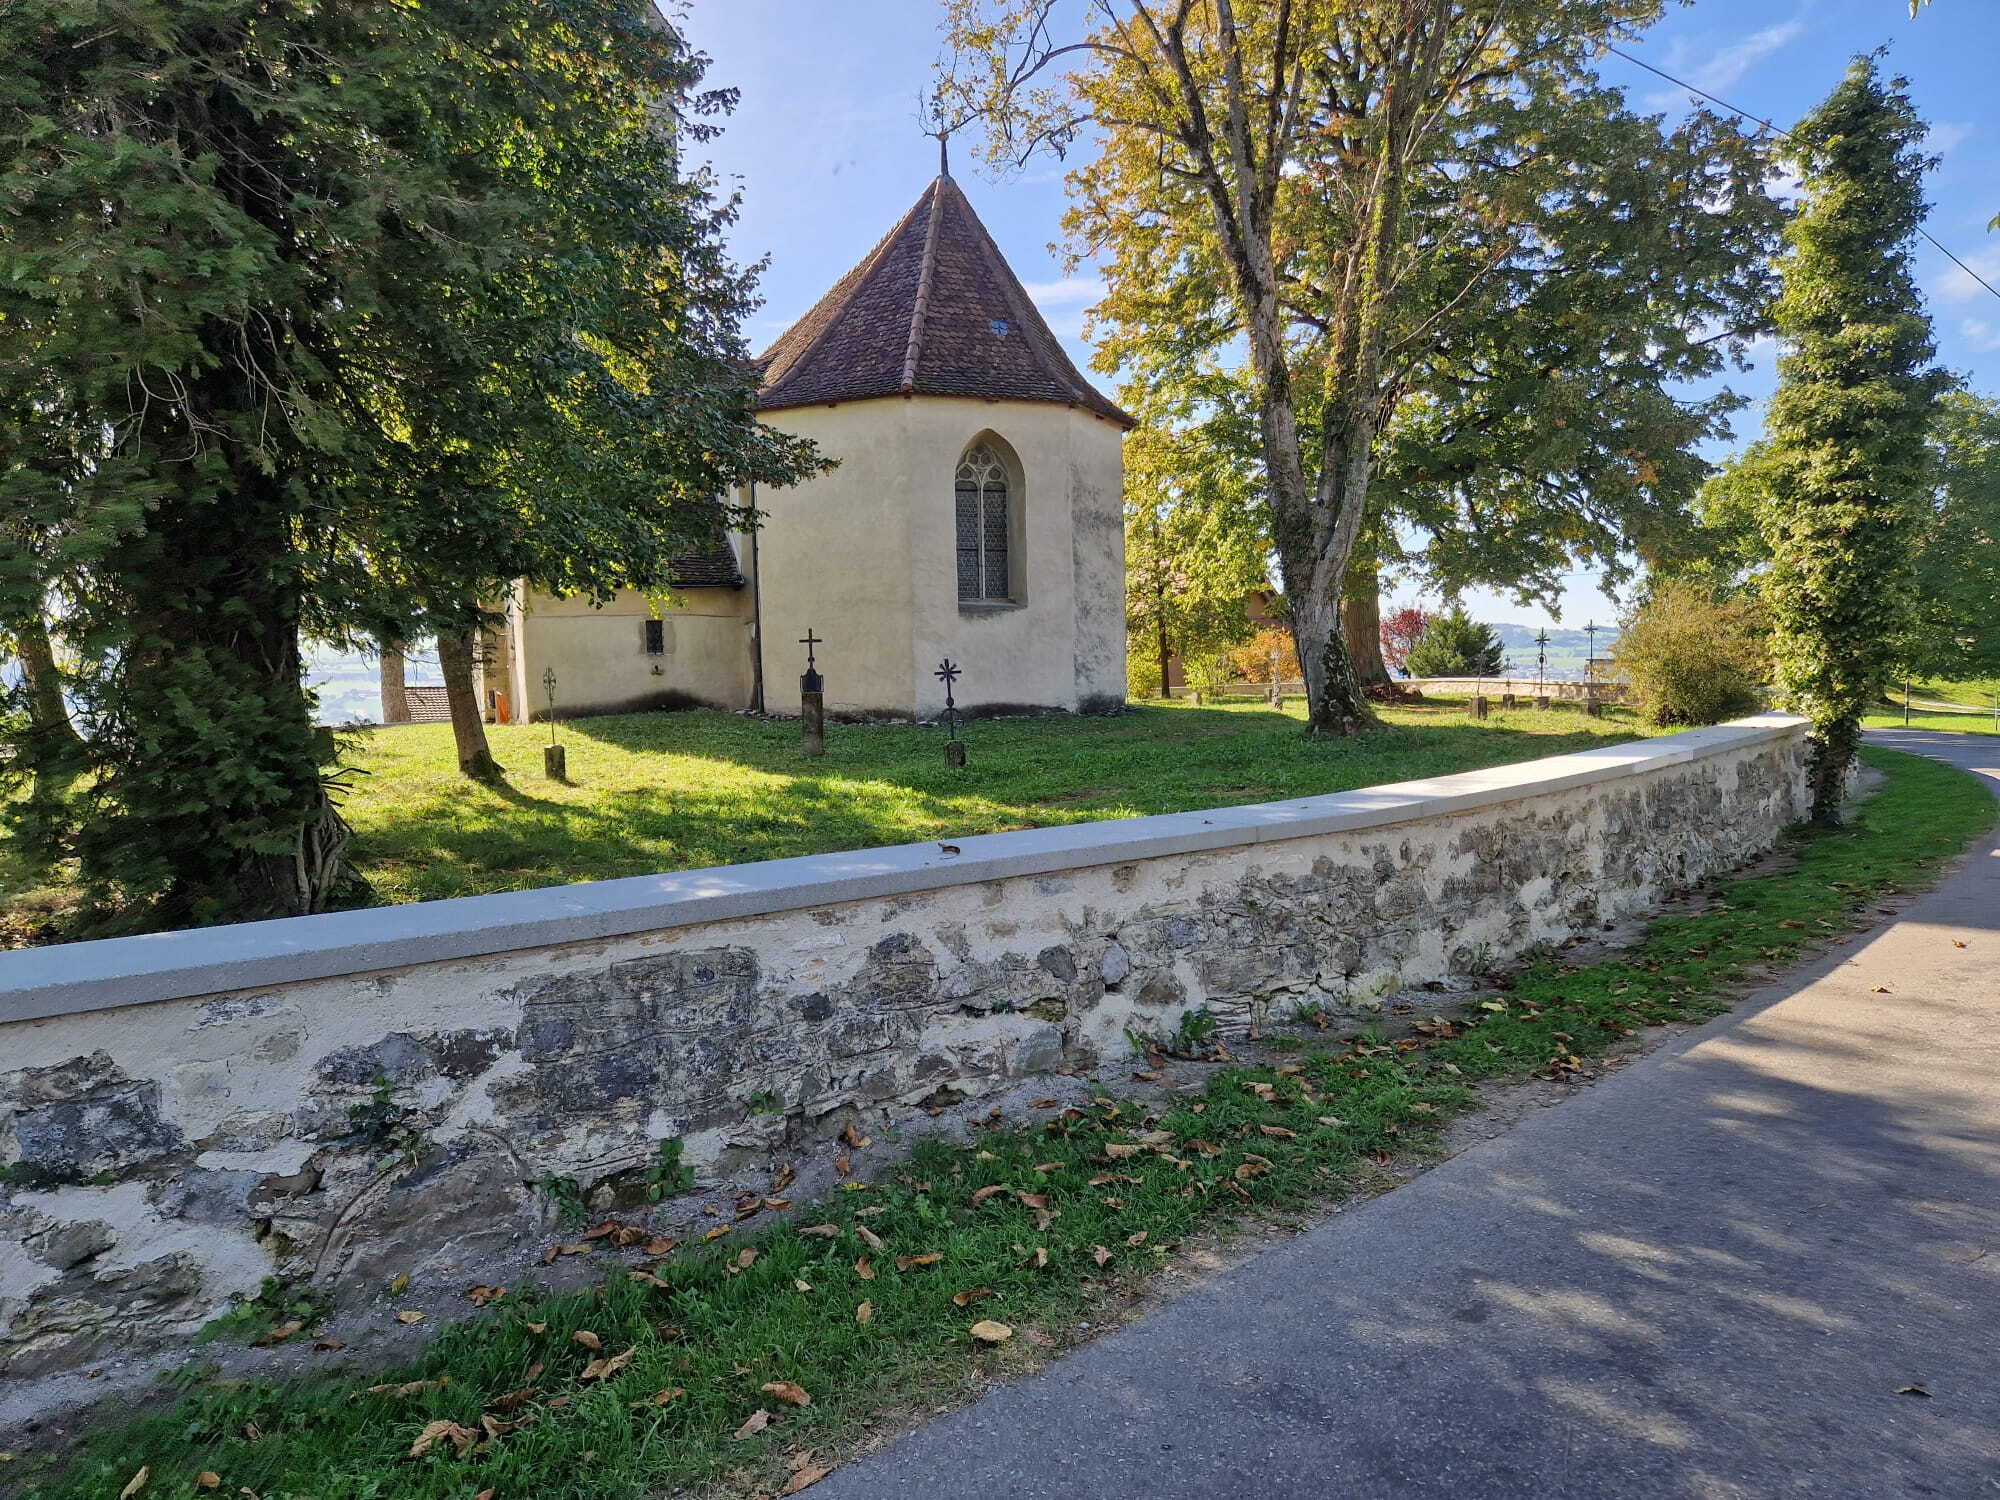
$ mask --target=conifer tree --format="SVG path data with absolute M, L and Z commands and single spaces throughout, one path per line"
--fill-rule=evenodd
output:
M 677 158 L 730 96 L 700 90 L 703 63 L 643 0 L 439 0 L 388 6 L 349 0 L 13 0 L 0 15 L 0 426 L 20 439 L 0 447 L 0 621 L 55 598 L 88 733 L 68 814 L 14 829 L 45 862 L 74 862 L 94 909 L 114 929 L 293 914 L 323 907 L 341 884 L 345 834 L 332 801 L 340 773 L 301 679 L 301 635 L 347 641 L 464 631 L 507 579 L 584 596 L 667 585 L 672 558 L 728 522 L 713 498 L 746 478 L 788 484 L 817 465 L 809 446 L 759 426 L 740 323 L 755 289 L 720 243 L 733 208 Z M 5 784 L 44 765 L 46 740 L 0 747 L 0 817 L 24 805 Z
M 1922 177 L 1930 162 L 1916 150 L 1925 130 L 1898 80 L 1883 81 L 1873 58 L 1860 58 L 1825 102 L 1796 127 L 1791 144 L 1804 187 L 1801 208 L 1789 226 L 1774 317 L 1784 348 L 1768 419 L 1765 465 L 1769 490 L 1760 521 L 1773 559 L 1766 586 L 1774 618 L 1774 657 L 1787 699 L 1813 723 L 1812 817 L 1821 824 L 1836 824 L 1866 705 L 1885 686 L 1908 609 L 1910 554 L 1927 473 L 1926 431 L 1944 380 L 1931 364 L 1935 344 L 1909 266 L 1909 244 L 1923 217 Z

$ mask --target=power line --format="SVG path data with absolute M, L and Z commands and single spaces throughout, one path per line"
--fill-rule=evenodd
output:
M 1719 107 L 1740 118 L 1756 122 L 1777 136 L 1787 139 L 1793 139 L 1793 132 L 1778 126 L 1772 121 L 1737 106 L 1619 48 L 1606 44 L 1609 52 Z M 1918 225 L 1917 234 L 1990 294 L 2000 300 L 2000 291 L 1925 229 Z

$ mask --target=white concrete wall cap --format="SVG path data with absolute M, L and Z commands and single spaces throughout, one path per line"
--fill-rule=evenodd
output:
M 932 842 L 55 946 L 0 953 L 0 1024 L 516 951 L 984 882 L 1315 836 L 1352 833 L 1489 807 L 1662 769 L 1806 732 L 1804 719 L 1770 713 L 1710 728 L 1476 771 L 1280 802 L 972 836 L 954 841 L 955 854 Z

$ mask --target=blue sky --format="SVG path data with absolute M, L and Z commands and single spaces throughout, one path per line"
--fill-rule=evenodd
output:
M 741 89 L 739 108 L 707 155 L 744 196 L 731 243 L 744 261 L 769 256 L 764 306 L 749 328 L 759 350 L 802 313 L 906 211 L 935 172 L 936 145 L 919 133 L 918 106 L 940 47 L 938 0 L 696 0 L 685 22 L 694 41 L 715 60 L 709 82 Z M 1634 53 L 1761 116 L 1789 126 L 1833 86 L 1851 55 L 1890 42 L 1890 67 L 1907 75 L 1943 165 L 1931 177 L 1929 231 L 2000 286 L 2000 237 L 1984 227 L 2000 208 L 2000 111 L 1993 99 L 2000 62 L 2000 0 L 1935 0 L 1918 21 L 1909 19 L 1906 0 L 1698 0 L 1671 10 Z M 966 147 L 953 167 L 1000 246 L 1081 367 L 1089 363 L 1080 325 L 1097 284 L 1089 274 L 1066 278 L 1050 242 L 1058 238 L 1064 195 L 1061 166 L 1044 161 L 1003 182 L 977 172 Z M 1937 324 L 1942 360 L 1986 392 L 2000 393 L 2000 304 L 1927 246 L 1916 262 Z M 1647 111 L 1679 111 L 1687 97 L 1641 70 L 1611 57 L 1604 72 Z M 1561 623 L 1613 619 L 1617 609 L 1583 572 L 1570 578 Z M 1481 592 L 1467 600 L 1485 619 L 1543 623 L 1548 612 Z M 1761 401 L 1771 389 L 1770 349 L 1763 349 L 1756 368 L 1731 383 Z M 1753 436 L 1761 418 L 1753 406 L 1738 422 L 1741 437 Z

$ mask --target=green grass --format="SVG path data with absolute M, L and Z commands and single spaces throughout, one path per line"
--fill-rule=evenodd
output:
M 1990 713 L 1932 713 L 1912 712 L 1907 728 L 1940 730 L 1958 733 L 1987 734 L 2000 733 L 1994 718 Z M 1898 710 L 1892 713 L 1883 712 L 1864 715 L 1863 726 L 1869 728 L 1906 728 L 1903 714 Z
M 1220 1066 L 1201 1092 L 1150 1105 L 1109 1098 L 1077 1113 L 993 1129 L 965 1147 L 938 1141 L 916 1147 L 906 1166 L 805 1210 L 798 1225 L 832 1224 L 832 1238 L 781 1225 L 672 1253 L 635 1280 L 620 1263 L 593 1289 L 548 1296 L 527 1288 L 473 1320 L 443 1331 L 421 1358 L 396 1371 L 335 1370 L 282 1383 L 208 1381 L 165 1410 L 95 1432 L 69 1460 L 38 1459 L 25 1491 L 37 1500 L 101 1500 L 149 1467 L 149 1494 L 184 1495 L 204 1470 L 220 1476 L 220 1494 L 462 1500 L 489 1488 L 499 1500 L 620 1500 L 705 1483 L 768 1495 L 785 1480 L 785 1457 L 807 1447 L 828 1462 L 853 1448 L 871 1417 L 933 1410 L 983 1377 L 1026 1368 L 1080 1319 L 1104 1323 L 1106 1305 L 1175 1257 L 1185 1238 L 1259 1212 L 1319 1203 L 1366 1186 L 1380 1162 L 1435 1150 L 1445 1120 L 1476 1102 L 1468 1084 L 1482 1078 L 1574 1073 L 1611 1043 L 1644 1027 L 1718 1013 L 1745 979 L 1871 920 L 1867 909 L 1883 895 L 1923 884 L 1996 815 L 1993 801 L 1972 777 L 1918 758 L 1866 750 L 1888 779 L 1850 828 L 1801 840 L 1794 866 L 1723 884 L 1705 911 L 1655 920 L 1640 945 L 1614 960 L 1571 969 L 1549 960 L 1517 972 L 1497 997 L 1392 1042 L 1364 1034 L 1273 1067 Z M 608 1382 L 582 1380 L 593 1353 L 575 1340 L 580 1331 L 630 1362 Z M 418 1459 L 409 1451 L 430 1423 L 451 1422 L 472 1435 L 462 1456 L 446 1440 Z M 796 1381 L 813 1403 L 795 1410 L 761 1391 L 766 1381 Z M 969 1336 L 979 1318 L 1012 1326 L 1014 1338 L 990 1349 Z M 777 1414 L 769 1429 L 739 1440 L 731 1435 L 760 1407 Z M 1053 1217 L 1040 1226 L 1021 1193 L 1044 1195 Z M 936 1263 L 898 1269 L 897 1256 L 937 1255 Z M 483 1415 L 502 1425 L 492 1437 L 478 1432 Z M 954 1293 L 991 1293 L 961 1308 Z M 405 1395 L 368 1388 L 415 1383 Z
M 540 769 L 545 726 L 496 727 L 488 731 L 509 785 L 480 787 L 457 775 L 448 725 L 373 730 L 355 738 L 352 758 L 367 773 L 344 808 L 356 831 L 355 857 L 378 902 L 402 902 L 802 855 L 995 831 L 1313 795 L 1536 758 L 1629 738 L 1642 731 L 1627 717 L 1591 720 L 1571 711 L 1506 713 L 1477 725 L 1450 703 L 1385 711 L 1383 730 L 1350 742 L 1308 742 L 1301 736 L 1298 706 L 1280 714 L 1260 704 L 1209 707 L 1147 706 L 1117 717 L 994 720 L 968 726 L 969 766 L 957 773 L 942 765 L 942 732 L 908 725 L 831 725 L 825 759 L 813 763 L 797 754 L 798 727 L 710 711 L 594 718 L 562 726 L 572 785 L 550 783 Z

